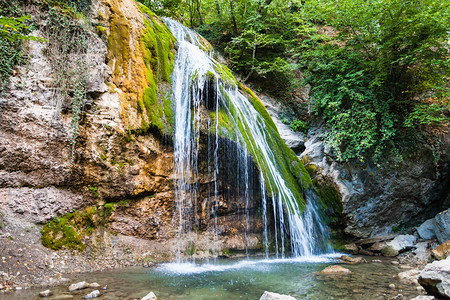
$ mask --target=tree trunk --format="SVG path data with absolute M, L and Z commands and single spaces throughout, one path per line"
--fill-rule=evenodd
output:
M 230 0 L 230 7 L 232 18 L 234 32 L 234 36 L 235 36 L 239 35 L 237 33 L 237 26 L 234 10 L 234 0 Z
M 189 0 L 188 5 L 189 5 L 190 21 L 190 27 L 193 28 L 193 19 L 192 4 L 192 0 Z
M 196 0 L 197 4 L 197 10 L 200 20 L 200 25 L 203 25 L 203 21 L 201 13 L 200 2 L 200 0 Z
M 220 6 L 218 0 L 215 1 L 217 13 L 220 19 L 222 17 L 221 12 Z

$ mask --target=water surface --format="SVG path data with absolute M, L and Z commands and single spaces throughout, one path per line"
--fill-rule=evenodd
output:
M 160 300 L 191 299 L 259 299 L 265 290 L 290 295 L 300 299 L 391 299 L 400 294 L 409 299 L 419 294 L 415 286 L 402 284 L 396 279 L 396 274 L 404 270 L 382 258 L 382 263 L 371 263 L 372 257 L 368 257 L 368 263 L 357 265 L 342 265 L 354 272 L 350 275 L 328 276 L 318 274 L 321 270 L 330 265 L 338 263 L 333 256 L 315 256 L 290 259 L 273 259 L 269 260 L 252 258 L 244 260 L 224 259 L 215 262 L 200 261 L 196 263 L 170 264 L 162 264 L 152 268 L 133 268 L 73 275 L 68 278 L 74 281 L 98 282 L 102 286 L 108 285 L 107 290 L 100 290 L 102 294 L 101 299 L 140 299 L 152 290 Z M 0 295 L 0 299 L 38 299 L 37 295 L 40 290 L 34 289 L 7 295 Z M 68 294 L 66 285 L 50 289 L 57 294 Z M 80 299 L 92 290 L 87 289 L 73 293 L 74 299 Z M 389 284 L 396 284 L 396 289 L 389 288 Z

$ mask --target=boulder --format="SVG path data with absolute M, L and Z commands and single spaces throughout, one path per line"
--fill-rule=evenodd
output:
M 436 215 L 434 219 L 434 231 L 439 242 L 442 243 L 446 242 L 446 241 L 450 240 L 450 210 L 446 210 Z
M 140 300 L 158 300 L 158 299 L 154 293 L 152 292 L 149 293 L 144 297 Z
M 420 274 L 418 281 L 425 289 L 429 294 L 442 298 L 446 299 L 450 299 L 450 257 L 449 259 L 439 261 L 435 261 L 431 264 L 427 264 L 423 270 Z
M 40 297 L 48 297 L 52 295 L 53 293 L 49 290 L 44 290 L 46 291 L 41 291 L 39 294 Z
M 338 265 L 332 265 L 334 266 L 329 266 L 320 272 L 320 274 L 331 275 L 336 275 L 349 274 L 353 272 L 351 271 Z
M 423 261 L 427 261 L 430 256 L 431 252 L 428 247 L 428 242 L 420 242 L 415 245 L 415 249 L 413 251 L 417 260 Z
M 260 300 L 295 300 L 297 299 L 293 297 L 288 295 L 284 295 L 276 293 L 265 291 L 263 295 L 261 296 Z
M 406 271 L 399 273 L 398 273 L 397 277 L 402 283 L 407 284 L 419 285 L 418 280 L 419 276 L 421 271 L 417 269 L 414 269 Z
M 99 290 L 95 290 L 93 291 L 82 298 L 86 299 L 89 299 L 96 298 L 100 296 L 100 294 Z
M 358 254 L 358 246 L 354 243 L 351 243 L 347 244 L 343 246 L 344 252 L 352 254 Z
M 389 257 L 394 257 L 398 255 L 399 253 L 400 252 L 396 250 L 391 246 L 387 245 L 381 250 L 381 254 L 384 256 Z
M 446 259 L 446 258 L 450 256 L 450 241 L 448 241 L 444 243 L 436 247 L 436 248 L 431 251 L 433 256 L 437 259 L 440 260 Z
M 411 249 L 414 245 L 417 240 L 417 237 L 413 235 L 400 235 L 396 237 L 391 241 L 387 243 L 387 245 L 392 247 L 392 248 L 400 253 L 401 252 Z
M 385 242 L 378 242 L 372 245 L 372 246 L 368 248 L 369 251 L 377 253 L 380 253 L 383 248 L 387 246 L 387 243 Z
M 68 289 L 69 289 L 70 293 L 71 292 L 78 290 L 84 289 L 89 287 L 89 284 L 85 281 L 80 281 L 82 282 L 75 283 L 70 285 Z
M 356 264 L 365 263 L 367 262 L 364 258 L 360 257 L 352 257 L 345 255 L 344 255 L 339 258 L 345 263 L 352 264 Z
M 436 238 L 436 236 L 434 230 L 434 219 L 428 219 L 418 227 L 417 228 L 417 232 L 420 238 L 425 240 L 430 239 Z

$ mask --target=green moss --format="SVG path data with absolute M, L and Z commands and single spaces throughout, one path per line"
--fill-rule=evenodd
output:
M 141 38 L 143 43 L 144 58 L 145 64 L 148 66 L 147 75 L 148 86 L 144 92 L 143 102 L 138 101 L 138 111 L 142 113 L 146 110 L 150 124 L 142 124 L 144 128 L 150 125 L 156 127 L 165 135 L 173 133 L 173 112 L 170 99 L 167 95 L 161 94 L 158 90 L 158 84 L 164 81 L 170 83 L 170 77 L 172 73 L 174 64 L 174 47 L 176 40 L 170 31 L 160 19 L 144 5 L 138 3 L 140 10 L 148 16 L 145 20 L 145 29 Z
M 112 203 L 108 203 L 102 206 L 92 206 L 82 210 L 76 211 L 55 219 L 44 225 L 44 226 L 41 232 L 41 240 L 43 245 L 54 250 L 67 249 L 72 249 L 82 251 L 86 248 L 86 244 L 84 243 L 85 237 L 91 234 L 98 227 L 107 223 L 108 219 L 112 214 L 117 204 Z
M 303 191 L 310 189 L 313 187 L 312 181 L 306 169 L 293 151 L 284 143 L 279 134 L 276 126 L 262 103 L 251 90 L 240 83 L 238 83 L 239 88 L 245 93 L 253 106 L 263 118 L 268 131 L 266 136 L 270 148 L 274 153 L 274 158 L 279 171 L 286 183 L 288 188 L 292 191 L 299 207 L 304 207 Z M 272 194 L 279 191 L 276 190 L 270 191 L 270 187 L 274 190 L 276 187 L 273 176 L 269 170 L 264 170 L 268 167 L 261 166 L 265 161 L 261 159 L 257 159 L 258 164 L 263 171 L 268 189 Z M 259 157 L 259 153 L 252 153 L 255 157 Z

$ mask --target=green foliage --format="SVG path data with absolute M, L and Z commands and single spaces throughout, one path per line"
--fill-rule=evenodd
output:
M 17 66 L 24 63 L 26 60 L 25 55 L 22 49 L 23 42 L 20 40 L 10 40 L 6 38 L 0 36 L 0 94 L 5 90 L 9 83 L 9 79 L 12 73 L 12 70 Z
M 95 186 L 91 186 L 90 188 L 89 186 L 89 190 L 95 197 L 99 197 L 98 189 L 99 188 Z
M 47 56 L 54 71 L 54 84 L 60 93 L 60 99 L 58 99 L 58 106 L 62 107 L 64 103 L 71 103 L 71 110 L 72 118 L 71 125 L 72 133 L 71 137 L 72 157 L 73 162 L 76 143 L 79 133 L 79 124 L 81 120 L 86 96 L 88 73 L 88 64 L 86 59 L 88 30 L 87 26 L 73 8 L 69 6 L 65 6 L 60 2 L 56 2 L 63 7 L 54 6 L 49 8 L 46 24 L 42 29 L 46 38 L 48 41 L 48 45 L 44 51 Z
M 305 133 L 307 132 L 308 128 L 308 127 L 305 121 L 296 119 L 292 121 L 290 125 L 291 130 L 295 131 L 299 131 Z
M 22 8 L 17 2 L 7 3 L 6 0 L 0 0 L 0 26 L 0 95 L 5 90 L 8 85 L 12 71 L 16 66 L 23 64 L 26 60 L 26 56 L 23 50 L 23 41 L 30 39 L 37 39 L 27 35 L 29 31 L 31 18 L 28 16 L 21 16 L 22 12 Z
M 345 1 L 323 0 L 323 1 L 306 1 L 303 13 L 314 24 L 320 23 L 322 27 L 318 26 L 324 34 L 309 35 L 303 42 L 298 51 L 299 56 L 307 70 L 307 83 L 312 85 L 311 93 L 316 114 L 325 118 L 329 130 L 326 135 L 326 141 L 334 150 L 339 160 L 346 161 L 353 159 L 364 160 L 368 158 L 380 164 L 388 158 L 398 161 L 402 160 L 405 145 L 414 144 L 418 137 L 431 127 L 442 125 L 450 120 L 443 113 L 449 109 L 448 78 L 450 71 L 448 41 L 448 29 L 450 25 L 449 3 L 441 1 L 412 1 L 388 0 L 367 2 L 358 0 Z M 322 25 L 333 26 L 327 28 Z

